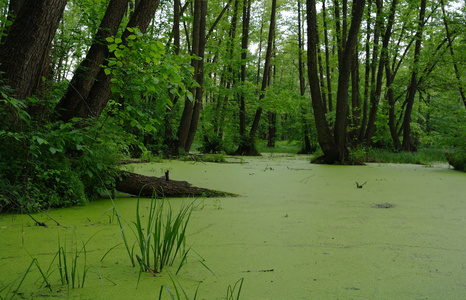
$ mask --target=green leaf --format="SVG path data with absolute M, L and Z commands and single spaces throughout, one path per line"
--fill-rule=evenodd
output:
M 108 75 L 112 72 L 111 71 L 110 69 L 104 69 L 105 74 Z
M 145 130 L 149 132 L 154 131 L 155 133 L 156 128 L 152 125 L 150 124 L 146 124 L 145 126 Z
M 121 38 L 115 38 L 115 43 L 118 44 L 122 43 L 122 42 Z
M 114 42 L 114 38 L 112 37 L 107 37 L 106 40 L 107 42 L 112 43 Z
M 54 147 L 50 147 L 49 150 L 52 154 L 55 154 L 58 150 L 58 149 Z
M 116 44 L 112 44 L 108 46 L 110 52 L 111 52 L 115 51 L 118 47 L 118 45 Z
M 36 141 L 40 144 L 38 145 L 47 144 L 47 141 L 39 137 L 36 137 Z

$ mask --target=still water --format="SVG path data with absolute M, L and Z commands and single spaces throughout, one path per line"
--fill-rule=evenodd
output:
M 260 157 L 228 158 L 229 163 L 210 163 L 169 161 L 128 166 L 132 171 L 147 175 L 160 176 L 169 169 L 171 179 L 187 181 L 196 186 L 235 193 L 239 197 L 198 199 L 177 198 L 169 200 L 174 210 L 187 201 L 196 201 L 188 228 L 187 247 L 192 247 L 187 262 L 176 276 L 171 277 L 167 271 L 176 271 L 176 267 L 169 268 L 156 277 L 144 272 L 139 279 L 139 269 L 131 266 L 113 209 L 114 205 L 126 223 L 135 221 L 136 198 L 117 197 L 112 199 L 104 198 L 85 206 L 48 211 L 49 215 L 63 226 L 58 226 L 52 221 L 47 221 L 49 228 L 38 227 L 25 215 L 0 215 L 0 290 L 22 274 L 35 258 L 51 284 L 52 291 L 45 287 L 37 266 L 33 266 L 21 286 L 17 298 L 126 299 L 158 299 L 162 288 L 162 299 L 170 299 L 169 290 L 177 300 L 177 288 L 181 298 L 194 299 L 198 287 L 197 299 L 224 299 L 238 280 L 244 279 L 239 299 L 463 299 L 466 294 L 466 174 L 451 170 L 447 165 L 422 166 L 418 165 L 372 164 L 364 166 L 330 166 L 309 164 L 309 157 L 273 154 Z M 73 289 L 61 284 L 55 256 L 60 246 L 68 250 L 70 255 L 83 248 L 83 242 L 86 250 L 78 254 L 76 275 L 81 279 L 85 275 L 85 287 Z M 143 214 L 150 201 L 145 199 L 140 203 Z M 48 220 L 44 214 L 36 214 L 40 221 Z M 7 289 L 0 293 L 4 297 Z

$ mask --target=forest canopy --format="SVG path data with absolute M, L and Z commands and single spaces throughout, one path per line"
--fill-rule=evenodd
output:
M 33 210 L 85 203 L 114 188 L 119 174 L 119 164 L 123 158 L 176 157 L 194 151 L 258 156 L 257 141 L 267 141 L 267 147 L 273 148 L 276 141 L 297 141 L 301 146 L 300 153 L 315 153 L 323 163 L 353 164 L 368 158 L 362 154 L 373 148 L 412 152 L 427 148 L 441 149 L 456 168 L 466 171 L 466 8 L 463 0 L 318 0 L 296 1 L 265 0 L 191 1 L 129 0 L 4 0 L 0 2 L 0 211 L 15 209 Z

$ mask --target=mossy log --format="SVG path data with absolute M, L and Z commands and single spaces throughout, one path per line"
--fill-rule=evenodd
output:
M 156 195 L 158 197 L 196 197 L 200 196 L 207 197 L 217 197 L 236 196 L 235 194 L 196 187 L 185 181 L 178 181 L 169 179 L 167 175 L 163 177 L 147 176 L 126 171 L 120 171 L 120 178 L 116 180 L 116 190 L 122 192 L 143 197 L 151 197 Z

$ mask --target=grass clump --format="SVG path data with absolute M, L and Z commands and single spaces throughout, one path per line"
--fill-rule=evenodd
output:
M 187 228 L 193 208 L 193 203 L 184 203 L 178 213 L 174 212 L 172 206 L 164 199 L 158 199 L 153 197 L 147 212 L 141 212 L 140 198 L 138 199 L 136 207 L 136 221 L 124 224 L 117 210 L 115 209 L 116 216 L 120 226 L 123 242 L 126 248 L 130 260 L 133 266 L 139 265 L 141 272 L 148 272 L 155 276 L 156 274 L 161 272 L 165 266 L 172 266 L 178 254 L 181 258 L 176 274 L 185 263 L 189 250 L 185 248 L 186 240 L 186 232 Z M 136 240 L 133 245 L 130 244 L 125 232 L 125 227 L 129 227 Z M 142 218 L 148 212 L 147 219 Z M 111 248 L 102 259 L 113 249 Z
M 205 162 L 225 162 L 226 158 L 225 154 L 221 153 L 217 153 L 215 154 L 196 154 L 186 155 L 180 156 L 179 160 L 184 161 Z
M 428 148 L 423 148 L 416 152 L 406 152 L 404 151 L 396 152 L 384 149 L 371 148 L 367 151 L 367 155 L 366 162 L 393 163 L 416 164 L 429 165 L 438 162 L 446 162 L 445 154 L 442 149 Z
M 273 148 L 269 147 L 267 147 L 267 141 L 265 140 L 257 140 L 256 142 L 256 146 L 257 150 L 261 153 L 285 153 L 294 154 L 298 153 L 301 149 L 301 145 L 296 141 L 277 141 L 275 142 L 275 146 Z

